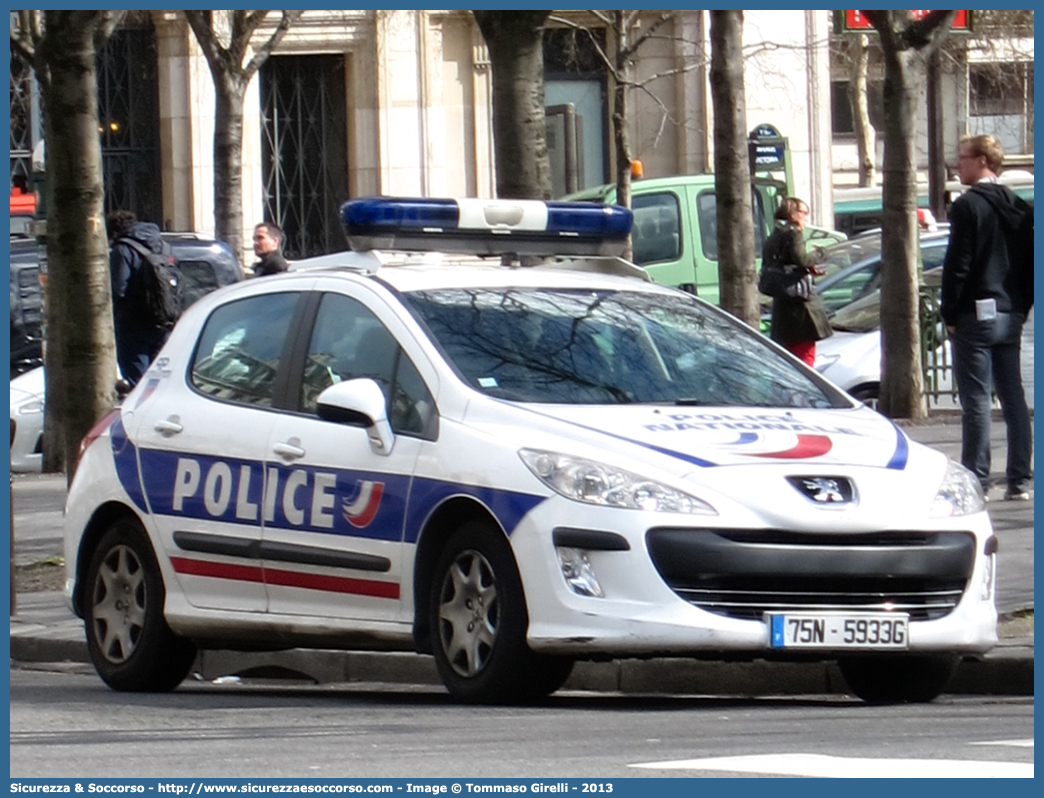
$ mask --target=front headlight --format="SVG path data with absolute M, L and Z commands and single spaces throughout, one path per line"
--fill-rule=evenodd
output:
M 946 474 L 934 500 L 930 513 L 930 518 L 941 518 L 961 516 L 984 511 L 986 502 L 978 478 L 969 470 L 957 463 L 949 460 Z
M 630 472 L 590 460 L 546 451 L 521 449 L 518 454 L 528 468 L 545 484 L 560 495 L 579 502 L 620 508 L 703 515 L 718 515 L 713 507 L 700 499 Z

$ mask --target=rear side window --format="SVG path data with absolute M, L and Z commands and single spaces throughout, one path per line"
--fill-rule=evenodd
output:
M 678 260 L 681 256 L 680 217 L 678 198 L 672 193 L 666 192 L 632 197 L 632 209 L 634 217 L 632 232 L 633 260 L 637 265 Z
M 178 259 L 177 266 L 182 278 L 182 293 L 183 307 L 187 307 L 203 296 L 218 288 L 220 285 L 212 265 L 206 261 L 196 260 L 182 260 Z
M 228 303 L 213 312 L 202 331 L 190 373 L 191 384 L 201 392 L 216 399 L 259 407 L 272 407 L 275 379 L 285 347 L 298 297 L 297 293 L 282 293 L 253 297 Z

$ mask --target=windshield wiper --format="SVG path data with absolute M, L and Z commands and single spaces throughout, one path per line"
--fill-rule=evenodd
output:
M 674 400 L 674 406 L 705 406 L 711 404 L 711 403 L 704 400 L 693 398 L 682 398 Z

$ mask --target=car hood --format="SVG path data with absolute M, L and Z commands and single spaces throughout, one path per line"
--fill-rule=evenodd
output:
M 19 402 L 31 397 L 40 399 L 44 399 L 45 389 L 44 367 L 38 367 L 16 377 L 10 381 L 11 397 L 11 403 L 14 404 L 16 395 L 20 397 Z
M 852 466 L 903 470 L 907 464 L 911 443 L 906 435 L 890 421 L 865 407 L 824 410 L 640 406 L 595 406 L 523 405 L 531 420 L 515 427 L 527 431 L 523 445 L 596 458 L 595 450 L 618 454 L 632 461 L 637 458 L 653 460 L 656 466 L 681 475 L 697 469 L 804 463 L 817 466 Z

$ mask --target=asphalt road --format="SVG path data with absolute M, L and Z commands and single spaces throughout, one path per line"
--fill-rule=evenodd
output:
M 12 670 L 10 700 L 10 777 L 156 778 L 357 777 L 361 778 L 512 777 L 547 780 L 556 777 L 595 779 L 729 775 L 1032 776 L 1034 699 L 943 698 L 930 705 L 871 707 L 843 697 L 742 700 L 686 696 L 641 698 L 582 693 L 558 694 L 535 708 L 469 707 L 454 704 L 439 688 L 413 689 L 366 684 L 298 688 L 257 684 L 185 684 L 172 694 L 114 694 L 80 668 L 69 672 Z

